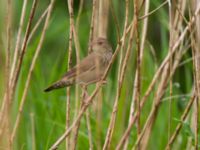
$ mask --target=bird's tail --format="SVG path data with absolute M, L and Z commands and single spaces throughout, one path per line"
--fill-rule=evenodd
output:
M 66 81 L 60 80 L 54 83 L 44 90 L 44 92 L 47 92 L 52 91 L 52 90 L 61 88 L 69 86 L 73 84 L 73 81 L 71 80 Z

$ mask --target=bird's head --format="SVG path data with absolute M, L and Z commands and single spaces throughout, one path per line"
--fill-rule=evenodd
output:
M 93 50 L 94 51 L 102 53 L 108 52 L 112 52 L 112 48 L 108 41 L 107 40 L 107 39 L 100 37 L 96 39 L 95 39 L 91 42 L 91 46 Z

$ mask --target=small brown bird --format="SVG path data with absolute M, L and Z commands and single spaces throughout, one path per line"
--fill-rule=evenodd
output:
M 93 52 L 91 53 L 86 57 L 82 60 L 81 60 L 79 64 L 78 64 L 67 72 L 61 79 L 54 83 L 46 89 L 43 91 L 48 92 L 52 90 L 61 88 L 69 86 L 76 84 L 85 85 L 85 86 L 99 81 L 103 75 L 112 57 L 112 48 L 106 39 L 102 38 L 98 38 L 93 41 L 92 40 L 91 46 L 93 50 Z

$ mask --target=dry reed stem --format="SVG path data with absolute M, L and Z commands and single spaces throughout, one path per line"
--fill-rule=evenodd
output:
M 68 71 L 72 66 L 72 51 L 73 33 L 74 21 L 73 4 L 73 0 L 68 0 L 67 3 L 68 3 L 69 19 L 70 23 L 69 36 L 69 40 L 68 45 L 69 43 L 68 50 L 68 61 L 67 65 Z M 66 103 L 66 131 L 67 129 L 70 125 L 70 100 L 71 102 L 70 95 L 70 87 L 67 87 L 66 96 L 67 94 Z M 70 149 L 70 135 L 66 140 L 66 149 Z
M 198 150 L 199 145 L 198 144 L 198 140 L 199 126 L 199 111 L 200 113 L 199 108 L 199 98 L 196 98 L 195 103 L 195 115 L 194 113 L 195 117 L 195 146 L 194 144 L 195 150 Z
M 73 135 L 73 139 L 71 139 L 73 143 L 72 144 L 72 148 L 70 149 L 75 150 L 76 148 L 77 142 L 79 130 L 80 124 L 80 120 L 74 128 Z M 85 98 L 87 96 L 86 92 L 87 94 L 87 88 L 84 86 L 82 89 L 81 103 L 80 110 L 82 108 L 84 104 Z M 79 111 L 80 111 L 78 106 L 77 108 L 76 106 L 76 113 L 77 115 Z M 76 95 L 77 97 L 78 99 L 78 95 Z M 77 99 L 76 99 L 77 101 L 79 100 Z M 75 117 L 77 116 L 76 114 Z M 78 89 L 78 86 L 77 87 Z
M 121 91 L 122 84 L 124 77 L 124 75 L 128 60 L 131 48 L 132 48 L 133 39 L 134 31 L 134 24 L 133 22 L 131 29 L 130 37 L 129 42 L 131 44 L 127 45 L 129 46 L 127 49 L 126 55 L 123 62 L 122 58 L 123 60 L 122 50 L 126 49 L 125 48 L 125 40 L 122 43 L 122 47 L 120 55 L 119 65 L 118 72 L 118 76 L 117 95 L 116 95 L 113 107 L 113 111 L 112 112 L 110 122 L 107 131 L 106 137 L 103 148 L 105 150 L 105 149 L 109 149 L 115 124 L 117 111 L 118 107 L 118 103 Z M 124 26 L 125 26 L 123 34 L 124 39 L 127 39 L 126 38 L 126 30 L 128 26 L 128 17 L 129 11 L 128 6 L 129 2 L 130 1 L 126 0 L 125 24 Z
M 78 33 L 79 23 L 80 17 L 82 12 L 83 4 L 84 1 L 81 1 L 79 5 L 79 9 L 78 14 L 76 21 L 76 26 L 75 28 L 74 21 L 74 17 L 73 19 L 73 23 L 71 24 L 73 33 L 73 38 L 75 47 L 76 57 L 76 63 L 78 64 L 80 61 L 80 52 L 81 50 L 79 41 L 78 37 Z M 74 117 L 76 117 L 78 113 L 79 107 L 79 100 L 78 102 L 79 96 L 79 89 L 78 85 L 75 85 L 75 97 L 76 101 L 75 106 L 75 113 Z M 77 74 L 79 74 L 79 70 L 77 70 Z M 69 146 L 68 148 L 70 149 Z
M 71 150 L 75 150 L 76 148 L 78 136 L 80 124 L 81 122 L 81 120 L 79 120 L 79 121 L 74 128 L 73 135 L 74 135 L 72 141 L 73 142 L 71 148 Z M 80 110 L 81 110 L 85 102 L 86 94 L 86 90 L 87 90 L 85 86 L 84 86 L 82 90 L 81 103 L 81 105 Z
M 78 14 L 76 20 L 76 26 L 75 24 L 76 28 L 77 33 L 79 33 L 79 30 L 80 20 L 83 8 L 84 0 L 80 0 L 79 5 Z
M 74 40 L 75 46 L 76 55 L 76 59 L 77 65 L 80 61 L 80 56 L 79 52 L 81 51 L 80 49 L 80 45 L 78 37 L 77 33 L 78 35 L 79 29 L 80 19 L 83 7 L 84 1 L 85 0 L 81 0 L 79 4 L 78 17 L 77 15 L 76 24 L 76 29 L 74 26 L 73 29 Z M 79 106 L 79 100 L 78 102 L 79 96 L 79 89 L 78 85 L 75 85 L 75 97 L 76 101 L 75 106 L 75 113 L 74 117 L 76 117 L 78 113 L 79 109 L 78 104 Z M 77 129 L 75 129 L 74 137 L 75 139 L 76 140 L 72 139 L 73 141 L 72 149 L 76 149 L 75 148 L 76 141 L 78 134 L 79 125 L 78 124 Z M 79 70 L 77 70 L 77 74 L 79 74 Z M 69 146 L 68 148 L 70 149 Z
M 170 97 L 169 102 L 169 108 L 168 112 L 169 110 L 168 114 L 169 112 L 168 125 L 168 141 L 171 134 L 171 126 L 172 110 L 172 100 L 173 90 L 172 92 L 173 86 L 173 82 L 172 80 L 174 79 L 170 79 L 169 92 Z M 171 3 L 169 0 L 168 4 L 169 10 L 169 35 L 170 33 L 169 42 L 169 52 L 171 52 L 172 48 L 172 39 L 173 33 L 172 29 L 173 31 L 172 26 L 173 28 L 172 23 L 172 10 Z M 171 73 L 172 67 L 172 60 L 173 62 L 172 58 L 173 60 L 172 56 L 170 59 L 169 74 Z
M 171 2 L 169 1 L 168 1 L 169 17 L 169 51 L 171 54 L 172 50 L 173 43 L 174 37 L 173 39 L 174 35 L 173 34 L 175 30 L 173 25 L 173 21 L 172 23 L 173 20 L 172 17 L 174 17 L 174 13 L 171 11 L 173 11 Z M 169 102 L 169 108 L 168 112 L 169 110 L 168 115 L 169 115 L 168 122 L 168 140 L 169 140 L 171 133 L 171 127 L 172 111 L 172 100 L 173 90 L 172 92 L 173 86 L 173 82 L 172 80 L 174 79 L 170 79 L 169 88 L 169 93 L 170 97 Z M 171 55 L 169 64 L 169 74 L 171 74 L 172 68 L 173 58 Z
M 96 97 L 96 101 L 95 99 L 96 102 L 94 102 L 95 104 L 94 109 L 96 120 L 95 119 L 96 123 L 95 128 L 97 129 L 95 135 L 96 133 L 96 146 L 97 148 L 95 149 L 100 150 L 102 150 L 102 140 L 101 142 L 102 136 L 102 100 L 103 102 L 102 97 L 102 88 L 101 88 L 98 93 Z M 89 111 L 89 110 L 90 109 L 86 110 Z
M 21 14 L 20 22 L 18 30 L 17 38 L 15 46 L 14 55 L 13 62 L 11 70 L 10 79 L 10 85 L 13 81 L 14 74 L 16 67 L 17 63 L 20 52 L 20 49 L 21 35 L 24 23 L 26 10 L 27 6 L 27 0 L 24 0 L 23 3 L 22 11 Z
M 116 116 L 118 108 L 119 97 L 120 97 L 122 85 L 124 78 L 125 73 L 127 66 L 127 65 L 129 58 L 132 46 L 135 26 L 135 24 L 133 24 L 132 27 L 130 35 L 129 44 L 126 52 L 125 57 L 122 63 L 122 67 L 120 71 L 121 71 L 119 75 L 119 77 L 117 89 L 117 95 L 116 95 L 114 104 L 112 113 L 109 125 L 107 132 L 106 138 L 103 149 L 105 150 L 110 148 L 110 145 L 114 129 L 116 118 Z
M 13 78 L 11 82 L 11 99 L 13 98 L 13 94 L 14 94 L 17 83 L 19 76 L 23 60 L 24 56 L 24 55 L 26 51 L 28 40 L 31 30 L 31 29 L 33 18 L 34 17 L 37 3 L 37 0 L 34 0 L 32 6 L 30 15 L 26 30 L 25 36 L 22 44 L 21 51 L 19 55 L 19 60 L 17 61 L 20 61 L 16 64 L 16 68 L 15 69 Z
M 35 119 L 34 113 L 30 113 L 31 123 L 31 133 L 32 137 L 31 135 L 32 139 L 31 142 L 32 140 L 32 150 L 36 150 L 36 146 L 35 137 L 35 123 L 34 119 Z
M 92 132 L 90 122 L 90 117 L 89 110 L 87 110 L 86 113 L 86 121 L 88 130 L 89 144 L 89 148 L 90 146 L 89 150 L 93 150 L 94 148 L 92 138 Z
M 98 18 L 98 15 L 96 9 L 97 11 L 97 4 L 98 0 L 93 0 L 92 8 L 92 12 L 91 21 L 90 27 L 89 40 L 88 53 L 91 53 L 92 49 L 90 42 L 91 43 L 93 39 L 94 37 L 95 39 L 94 35 L 95 37 L 94 31 L 97 30 L 97 26 L 96 29 L 94 25 L 95 25 L 95 18 Z
M 10 111 L 9 105 L 10 101 L 9 83 L 10 68 L 11 56 L 11 30 L 12 12 L 12 4 L 10 0 L 8 0 L 7 3 L 7 9 L 5 21 L 7 26 L 6 29 L 6 42 L 7 40 L 6 55 L 5 72 L 6 77 L 5 80 L 6 80 L 5 85 L 5 100 L 4 98 L 5 104 L 5 110 L 4 114 L 2 114 L 0 130 L 0 139 L 3 139 L 3 136 L 6 140 L 6 144 L 5 147 L 10 148 L 9 141 L 8 139 L 10 138 L 10 115 L 9 117 Z M 3 145 L 3 140 L 1 140 L 0 143 L 1 144 Z M 5 126 L 5 130 L 4 128 Z
M 195 129 L 194 127 L 195 141 L 194 146 L 195 150 L 198 150 L 199 143 L 198 143 L 199 123 L 199 109 L 200 93 L 200 58 L 196 57 L 195 58 L 197 59 L 194 59 L 195 64 L 194 68 L 195 66 L 194 72 L 195 70 L 196 77 L 195 75 L 196 79 L 195 81 L 197 97 L 195 101 L 194 112 L 195 119 L 194 120 L 194 125 Z M 200 15 L 196 18 L 195 27 L 196 30 L 195 35 L 196 35 L 195 38 L 195 48 L 193 50 L 195 51 L 194 56 L 199 56 L 200 54 L 200 50 L 199 52 L 200 46 L 200 42 L 199 44 L 200 36 L 200 27 L 199 22 L 200 24 L 200 18 L 199 20 Z M 200 2 L 198 1 L 196 1 L 196 5 L 194 6 L 197 6 L 198 2 L 200 5 Z
M 192 52 L 192 56 L 194 57 L 196 58 L 194 58 L 192 62 L 193 62 L 193 78 L 195 87 L 194 90 L 196 94 L 197 92 L 197 95 L 194 101 L 195 101 L 194 103 L 192 116 L 191 121 L 191 125 L 190 125 L 192 129 L 193 133 L 195 128 L 196 130 L 195 126 L 196 124 L 195 120 L 196 122 L 196 105 L 195 107 L 196 103 L 195 102 L 198 101 L 198 85 L 197 80 L 198 82 L 197 71 L 197 67 L 198 63 L 197 65 L 198 58 L 195 57 L 197 55 L 198 53 L 196 49 L 197 48 L 196 46 L 195 39 L 196 41 L 195 37 L 195 33 L 192 32 L 192 28 L 191 27 L 190 32 L 191 46 Z M 173 144 L 169 144 L 166 149 L 167 149 Z M 195 24 L 194 27 L 195 29 Z M 196 139 L 196 134 L 195 137 Z M 191 147 L 192 149 L 192 144 Z
M 27 45 L 29 43 L 34 33 L 36 30 L 44 17 L 44 18 L 47 12 L 49 7 L 45 11 L 37 22 L 30 34 L 30 36 L 29 35 L 28 42 L 27 42 Z M 1 112 L 1 114 L 4 114 Z M 2 107 L 3 107 L 3 104 Z M 4 99 L 5 99 L 5 98 Z M 4 100 L 5 101 L 5 100 Z M 1 118 L 2 118 L 2 117 Z
M 182 32 L 181 27 L 182 29 L 182 25 L 183 19 L 185 19 L 183 15 L 185 7 L 185 1 L 179 1 L 182 2 L 178 4 L 180 4 L 180 9 L 177 5 L 173 0 L 172 5 L 170 1 L 169 2 L 169 31 L 170 36 L 169 43 L 169 49 L 170 53 L 172 51 L 172 47 L 178 37 L 178 35 Z M 170 96 L 169 103 L 169 110 L 168 133 L 168 140 L 169 140 L 171 132 L 171 127 L 172 109 L 172 96 L 173 92 L 172 88 L 173 84 L 172 79 L 171 79 L 169 87 L 170 91 L 169 92 Z M 172 58 L 171 56 L 170 63 L 170 73 L 172 69 Z M 180 43 L 179 51 L 183 49 L 183 47 L 180 47 L 183 45 L 183 41 L 181 45 Z M 186 49 L 188 49 L 187 47 Z M 182 53 L 181 55 L 183 55 Z
M 167 63 L 164 68 L 162 74 L 160 84 L 158 85 L 157 92 L 156 92 L 152 108 L 150 112 L 143 128 L 139 137 L 137 139 L 134 148 L 138 147 L 138 145 L 141 141 L 141 149 L 146 149 L 147 144 L 152 130 L 153 124 L 156 118 L 157 113 L 160 105 L 161 100 L 164 94 L 165 90 L 167 86 L 166 86 L 168 81 L 169 63 Z
M 27 43 L 28 38 L 30 33 L 31 27 L 32 22 L 36 7 L 36 3 L 34 0 L 31 10 L 31 12 L 28 23 L 25 35 L 25 38 L 24 38 L 21 50 L 21 53 L 19 55 L 19 60 L 17 61 L 19 61 L 15 66 L 17 67 L 13 69 L 15 70 L 12 75 L 12 71 L 11 73 L 10 78 L 10 93 L 9 97 L 10 101 L 12 101 L 14 94 L 17 82 L 21 68 L 21 66 L 23 59 L 24 54 L 26 49 Z M 11 140 L 11 144 L 12 146 L 12 142 Z
M 72 21 L 71 19 L 71 23 L 70 25 L 72 29 L 72 36 L 74 37 L 75 49 L 76 53 L 76 57 L 77 65 L 80 61 L 80 45 L 77 33 L 77 31 L 74 25 L 74 19 L 75 18 L 71 17 Z M 74 137 L 72 138 L 75 138 L 71 141 L 73 142 L 72 145 L 72 149 L 75 149 L 76 147 L 76 143 L 77 141 L 79 128 L 80 124 L 78 124 L 74 132 Z M 76 101 L 77 99 L 76 103 L 75 112 L 75 118 L 78 113 L 78 104 L 79 90 L 77 84 L 76 86 Z M 83 3 L 82 1 L 80 4 L 79 11 L 79 13 L 77 19 L 78 20 L 76 26 L 78 26 L 79 19 L 82 11 Z M 71 5 L 70 8 L 71 6 L 70 11 L 71 14 L 71 10 L 73 15 L 73 8 Z M 77 74 L 79 74 L 79 70 L 77 70 Z M 69 147 L 68 147 L 69 149 L 71 148 Z
M 199 34 L 200 32 L 200 27 L 198 23 L 200 22 L 199 18 L 197 18 L 194 27 L 196 32 L 193 33 L 192 31 L 192 27 L 190 30 L 191 33 L 190 34 L 191 40 L 192 54 L 194 58 L 193 61 L 193 72 L 195 88 L 195 93 L 197 93 L 197 97 L 196 97 L 193 109 L 194 109 L 192 117 L 191 125 L 193 129 L 195 142 L 194 143 L 194 149 L 198 150 L 198 108 L 199 110 L 198 102 L 200 98 L 200 93 L 199 95 L 200 89 L 200 75 L 199 71 L 200 67 L 200 59 L 197 57 L 194 56 L 199 56 L 200 54 L 199 50 L 200 44 L 198 44 L 198 42 L 200 38 Z M 196 6 L 196 2 L 192 3 L 194 8 Z
M 148 142 L 149 137 L 152 130 L 151 129 L 156 118 L 157 113 L 158 111 L 159 105 L 161 101 L 162 95 L 164 95 L 164 90 L 166 89 L 168 81 L 171 79 L 181 59 L 183 55 L 183 52 L 181 47 L 177 53 L 176 52 L 174 63 L 171 71 L 169 75 L 168 74 L 169 65 L 168 64 L 165 71 L 167 72 L 163 73 L 164 78 L 158 88 L 155 99 L 154 104 L 155 104 L 154 107 L 151 112 L 146 122 L 140 137 L 137 139 L 136 144 L 137 146 L 137 142 L 143 138 L 143 141 L 146 142 L 142 144 L 142 149 L 146 149 Z M 170 51 L 169 52 L 170 54 Z
M 138 76 L 142 76 L 138 74 L 138 69 L 136 69 L 135 78 L 133 85 L 134 89 L 133 87 L 133 92 L 131 104 L 129 118 L 129 123 L 130 125 L 130 121 L 131 121 L 134 114 L 135 107 L 134 103 L 135 105 L 135 101 L 138 94 L 136 94 L 138 81 Z M 140 61 L 142 61 L 144 51 L 144 47 L 147 31 L 148 21 L 148 17 L 145 17 L 143 21 L 144 21 L 144 23 L 142 29 L 141 40 L 140 49 L 141 53 L 140 51 L 140 55 L 139 57 Z M 149 8 L 149 0 L 146 0 L 145 2 L 145 6 L 144 15 L 148 14 Z M 129 142 L 128 137 L 125 144 L 124 150 L 127 149 L 128 143 Z M 139 108 L 138 111 L 139 113 L 140 111 L 140 106 L 136 106 Z M 140 115 L 138 114 L 137 114 L 138 116 Z M 143 62 L 139 62 L 141 63 Z M 140 67 L 139 65 L 138 67 Z
M 154 13 L 168 3 L 168 0 L 165 1 L 155 9 L 150 12 L 149 13 L 144 15 L 144 16 L 139 17 L 139 20 L 143 20 L 144 18 L 148 17 Z
M 109 126 L 107 132 L 106 138 L 104 144 L 103 149 L 108 149 L 111 141 L 112 135 L 112 133 L 114 129 L 115 120 L 116 114 L 118 112 L 116 112 L 118 105 L 119 95 L 120 95 L 119 93 L 121 90 L 122 83 L 120 83 L 121 73 L 122 68 L 120 67 L 122 67 L 122 63 L 123 55 L 122 50 L 126 49 L 125 48 L 125 40 L 122 42 L 122 44 L 120 54 L 119 66 L 118 71 L 118 78 L 117 82 L 118 80 L 117 92 L 118 94 L 116 95 L 115 102 L 114 104 L 112 113 Z M 124 27 L 125 26 L 123 34 L 124 38 L 124 39 L 126 39 L 125 34 L 126 36 L 126 31 L 128 27 L 128 18 L 129 10 L 128 8 L 129 4 L 129 0 L 124 1 L 126 2 L 125 19 L 125 23 Z M 133 24 L 131 25 L 132 27 L 133 29 Z
M 82 11 L 83 4 L 83 0 L 80 4 L 79 9 L 79 13 L 77 18 L 76 27 L 75 29 L 74 22 L 74 18 L 71 25 L 74 39 L 75 46 L 76 56 L 77 65 L 80 61 L 80 45 L 77 33 L 78 29 L 80 16 Z M 79 107 L 78 106 L 79 93 L 79 89 L 78 85 L 76 85 L 75 94 L 76 99 L 75 97 L 76 101 L 77 99 L 75 109 L 75 113 L 74 117 L 76 117 L 77 116 Z M 72 138 L 75 138 L 71 141 L 73 142 L 72 145 L 72 149 L 75 149 L 76 145 L 77 138 L 78 134 L 79 126 L 81 125 L 78 125 L 74 132 L 74 137 Z M 77 74 L 79 74 L 79 70 L 77 70 Z M 70 149 L 69 146 L 68 148 Z
M 66 94 L 66 130 L 70 125 L 70 100 L 71 102 L 70 97 L 70 87 L 67 87 Z M 71 57 L 69 56 L 72 56 L 70 52 L 71 52 L 70 48 L 69 47 L 68 56 L 68 64 L 67 62 L 68 66 L 68 70 L 71 68 L 69 64 L 70 64 Z M 70 148 L 70 135 L 66 140 L 66 149 L 69 148 Z M 71 45 L 70 43 L 69 45 Z
M 137 112 L 137 137 L 139 137 L 140 133 L 140 93 L 141 77 L 140 79 L 141 75 L 141 61 L 140 54 L 141 56 L 140 42 L 139 31 L 138 27 L 139 29 L 138 20 L 139 16 L 137 15 L 139 14 L 138 9 L 138 0 L 134 0 L 134 13 L 135 23 L 136 43 L 136 47 L 137 55 L 136 59 L 137 59 L 136 65 L 136 69 L 135 80 L 136 80 L 134 88 L 135 90 L 135 101 Z M 138 143 L 138 145 L 137 149 L 139 150 L 140 148 L 140 143 Z
M 186 150 L 191 150 L 192 148 L 192 137 L 188 137 L 186 148 Z
M 8 101 L 10 100 L 9 97 L 10 94 L 9 89 L 10 85 L 9 87 L 10 70 L 11 56 L 11 23 L 12 17 L 11 19 L 12 15 L 12 7 L 11 0 L 8 0 L 7 3 L 7 12 L 6 25 L 7 23 L 6 33 L 7 41 L 6 39 L 7 43 L 6 56 L 6 67 L 5 65 L 6 71 L 5 70 L 6 74 L 6 87 L 5 85 L 6 89 L 6 92 L 5 92 L 7 104 L 11 103 Z
M 79 39 L 77 34 L 78 34 L 74 26 L 73 24 L 73 34 L 75 47 L 76 55 L 76 60 L 78 64 L 80 61 L 80 51 L 81 51 Z M 77 74 L 79 74 L 79 71 L 78 73 L 79 70 L 77 70 Z
M 37 21 L 32 30 L 29 36 L 27 44 L 29 44 L 33 36 L 38 28 L 42 21 L 45 17 L 49 9 L 49 5 L 44 11 Z
M 79 121 L 75 127 L 74 131 L 73 135 L 74 134 L 72 141 L 73 142 L 72 145 L 71 149 L 74 150 L 76 149 L 77 142 L 78 136 L 80 125 L 81 122 Z M 85 98 L 86 99 L 88 94 L 87 93 L 87 87 L 85 86 L 83 86 L 82 91 L 81 101 L 81 105 L 80 110 L 82 108 L 85 102 Z M 88 127 L 88 132 L 90 132 L 90 130 Z M 87 119 L 86 122 L 88 123 L 90 122 L 87 122 Z M 88 111 L 87 109 L 86 113 Z
M 19 52 L 16 52 L 21 54 L 16 54 L 18 55 L 16 56 L 19 57 L 19 61 L 18 64 L 15 65 L 17 65 L 16 68 L 13 69 L 16 69 L 17 72 L 14 72 L 13 79 L 13 81 L 10 81 L 9 88 L 10 86 L 10 90 L 9 99 L 12 100 L 13 98 L 14 93 L 16 84 L 17 82 L 16 80 L 16 83 L 14 82 L 15 80 L 18 76 L 19 71 L 17 70 L 20 70 L 21 66 L 20 62 L 21 64 L 23 57 L 23 52 L 25 51 L 28 37 L 30 32 L 32 22 L 36 7 L 36 1 L 34 1 L 32 7 L 31 12 L 28 23 L 26 31 L 24 40 L 22 45 L 21 52 L 18 50 L 19 45 L 16 45 L 17 48 L 16 51 L 19 51 Z M 12 137 L 10 137 L 11 147 L 12 145 Z M 12 80 L 12 73 L 10 76 L 10 80 Z M 19 32 L 21 32 L 21 29 L 19 29 Z M 21 43 L 17 43 L 15 44 L 19 44 Z M 21 35 L 21 34 L 22 33 L 18 34 Z M 23 27 L 18 27 L 21 28 Z M 25 7 L 27 6 L 23 6 Z M 26 8 L 22 8 L 24 9 Z M 24 11 L 26 10 L 22 10 Z M 26 12 L 22 12 L 24 13 Z M 20 41 L 20 38 L 19 39 Z
M 145 41 L 146 39 L 148 24 L 148 17 L 144 18 L 143 22 L 144 21 L 142 29 L 141 39 L 141 43 L 140 47 L 141 51 L 140 59 L 142 60 L 144 52 Z M 149 0 L 145 0 L 145 9 L 144 14 L 148 14 L 149 10 L 150 1 Z
M 75 48 L 76 55 L 76 59 L 77 65 L 80 61 L 80 53 L 78 52 L 82 51 L 80 49 L 80 45 L 76 30 L 75 29 L 74 24 L 73 27 L 73 33 Z M 74 118 L 76 117 L 79 111 L 79 89 L 78 85 L 75 85 L 75 101 L 76 99 L 75 108 L 75 113 Z M 70 141 L 70 143 L 75 142 L 72 138 L 71 140 L 73 141 Z M 79 74 L 79 68 L 77 71 L 77 74 Z M 74 135 L 74 137 L 76 133 L 75 131 Z
M 141 104 L 140 104 L 141 106 L 140 107 L 142 108 L 147 99 L 147 98 L 151 92 L 154 86 L 156 81 L 159 76 L 161 71 L 162 71 L 163 67 L 169 60 L 170 56 L 174 53 L 181 42 L 184 38 L 186 34 L 194 22 L 197 15 L 198 15 L 200 8 L 200 3 L 197 7 L 196 11 L 195 11 L 194 15 L 188 23 L 187 25 L 181 34 L 178 39 L 174 44 L 172 48 L 172 52 L 167 55 L 157 71 L 154 76 L 152 81 L 149 86 L 142 99 L 141 100 Z M 137 117 L 135 114 L 131 121 L 124 133 L 117 146 L 116 149 L 119 150 L 125 142 L 129 136 L 131 130 L 134 123 L 135 123 Z
M 39 54 L 42 46 L 42 42 L 43 43 L 46 32 L 49 22 L 50 17 L 52 10 L 54 2 L 54 0 L 51 0 L 50 4 L 49 8 L 50 7 L 45 21 L 44 26 L 42 31 L 40 40 L 35 52 L 34 56 L 32 60 L 30 68 L 28 74 L 24 89 L 22 98 L 20 102 L 19 110 L 18 111 L 16 120 L 14 124 L 14 127 L 12 133 L 11 140 L 13 143 L 14 138 L 16 135 L 17 128 L 18 128 L 21 117 L 22 112 L 24 107 L 24 105 L 28 91 L 28 90 L 30 83 L 31 78 L 34 67 Z M 37 0 L 35 0 L 34 2 L 35 4 Z
M 168 69 L 169 71 L 170 64 L 166 66 L 165 72 L 164 72 L 162 77 L 164 78 L 158 88 L 157 91 L 154 103 L 155 104 L 152 109 L 151 113 L 148 118 L 146 122 L 140 137 L 139 138 L 136 142 L 136 146 L 139 140 L 143 140 L 142 144 L 142 148 L 140 149 L 146 149 L 148 142 L 149 137 L 152 130 L 151 130 L 157 114 L 161 100 L 162 96 L 163 96 L 166 89 L 168 83 L 172 77 L 183 55 L 183 52 L 181 47 L 179 50 L 174 57 L 175 57 L 174 63 L 172 68 L 170 74 L 168 74 Z M 169 52 L 170 54 L 170 51 Z
M 16 66 L 18 56 L 20 52 L 19 50 L 21 38 L 21 34 L 24 22 L 25 13 L 26 9 L 27 0 L 24 0 L 24 1 L 21 14 L 20 23 L 19 25 L 17 37 L 15 51 L 13 61 L 11 68 L 10 74 L 9 77 L 9 86 L 11 87 L 12 80 L 14 75 L 14 70 Z M 12 96 L 11 95 L 12 91 L 9 91 L 9 96 L 5 95 L 7 94 L 5 93 L 3 101 L 1 107 L 0 121 L 1 123 L 4 117 L 3 116 L 5 110 L 7 97 L 9 97 L 10 100 L 8 101 L 12 100 Z
M 93 39 L 99 36 L 98 30 L 99 26 L 99 14 L 100 0 L 94 0 L 96 1 L 94 6 L 94 2 L 93 5 L 93 9 L 95 9 L 94 12 L 94 19 L 93 34 Z
M 126 30 L 128 26 L 128 22 L 129 10 L 129 0 L 124 1 L 126 2 L 125 8 L 126 6 L 125 19 L 125 26 L 124 24 Z M 126 150 L 128 145 L 128 141 L 127 141 L 124 146 L 124 150 Z M 120 58 L 120 62 L 123 60 L 121 60 L 123 56 L 121 55 L 123 55 L 123 51 L 121 50 Z M 125 44 L 125 40 L 122 44 L 122 49 L 124 49 Z M 119 69 L 120 69 L 120 68 L 119 67 Z M 118 74 L 119 74 L 119 73 L 118 72 Z
M 79 64 L 80 60 L 80 52 L 81 50 L 79 40 L 77 34 L 78 34 L 75 29 L 75 26 L 73 29 L 74 44 L 75 44 L 76 59 L 77 64 Z M 75 113 L 74 117 L 76 117 L 78 113 L 79 107 L 79 100 L 78 102 L 79 96 L 79 89 L 78 85 L 75 85 L 75 97 L 76 101 L 75 106 Z M 77 70 L 77 74 L 79 74 L 79 70 Z
M 171 147 L 180 131 L 181 127 L 182 127 L 183 123 L 185 120 L 189 112 L 196 97 L 194 90 L 192 94 L 192 95 L 183 113 L 181 117 L 181 121 L 177 126 L 168 143 L 167 142 L 166 150 L 170 149 L 168 148 Z
M 117 36 L 117 41 L 121 40 L 120 39 L 120 27 L 119 22 L 115 13 L 113 3 L 114 2 L 110 1 L 110 6 L 112 17 L 113 17 L 116 28 Z M 126 19 L 126 14 L 125 16 L 125 21 Z M 127 17 L 128 17 L 128 16 L 127 15 Z M 126 26 L 125 25 L 125 27 L 126 27 Z
M 175 54 L 175 58 L 173 66 L 169 75 L 168 75 L 167 71 L 168 73 L 169 66 L 170 64 L 166 66 L 166 71 L 167 72 L 163 73 L 164 78 L 158 88 L 157 91 L 154 103 L 154 108 L 152 108 L 151 114 L 149 116 L 146 122 L 140 137 L 139 138 L 136 142 L 136 146 L 137 144 L 137 142 L 143 138 L 142 147 L 141 149 L 146 149 L 148 142 L 149 137 L 152 130 L 151 129 L 156 118 L 157 113 L 158 111 L 159 105 L 161 101 L 162 95 L 164 95 L 164 90 L 166 89 L 168 81 L 171 79 L 181 59 L 183 55 L 183 52 L 181 47 L 178 52 Z M 170 51 L 169 52 L 170 54 Z
M 98 16 L 98 29 L 96 26 L 96 30 L 98 30 L 94 32 L 98 32 L 98 37 L 102 37 L 106 39 L 107 39 L 108 22 L 109 14 L 109 8 L 111 8 L 110 5 L 110 1 L 106 0 L 101 0 L 99 1 Z M 97 98 L 96 112 L 97 116 L 97 126 L 98 140 L 99 142 L 100 141 L 100 131 L 101 126 L 102 122 L 101 114 L 103 98 L 102 95 L 102 89 L 101 89 L 98 91 Z M 100 142 L 99 143 L 98 141 L 98 147 L 99 149 L 101 144 Z M 100 70 L 96 71 L 99 72 L 99 71 Z
M 107 38 L 108 21 L 109 13 L 109 3 L 111 3 L 107 0 L 100 0 L 99 3 L 99 12 L 98 25 L 99 23 L 97 30 L 98 28 L 98 37 L 102 37 Z
M 192 128 L 194 128 L 193 130 L 195 137 L 195 149 L 198 149 L 198 125 L 197 127 L 198 123 L 198 108 L 199 92 L 198 94 L 199 90 L 199 77 L 198 70 L 196 69 L 200 69 L 199 67 L 200 63 L 199 62 L 199 58 L 195 57 L 197 55 L 199 55 L 199 53 L 197 47 L 197 43 L 196 45 L 197 39 L 194 37 L 198 37 L 196 36 L 191 33 L 191 40 L 192 54 L 194 58 L 195 56 L 194 60 L 193 58 L 193 72 L 195 88 L 195 93 L 197 93 L 197 96 L 195 100 L 193 110 L 193 114 L 191 123 Z

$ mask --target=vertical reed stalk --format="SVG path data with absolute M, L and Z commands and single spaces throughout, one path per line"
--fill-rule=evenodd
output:
M 30 85 L 30 81 L 32 76 L 33 70 L 35 66 L 36 61 L 40 52 L 44 39 L 49 22 L 50 16 L 53 8 L 54 0 L 51 0 L 50 5 L 50 6 L 45 22 L 41 35 L 41 37 L 36 49 L 35 53 L 32 60 L 30 68 L 28 74 L 27 79 L 25 85 L 20 103 L 19 109 L 17 115 L 16 122 L 15 120 L 14 126 L 11 137 L 11 141 L 12 143 L 14 139 L 16 135 L 16 134 L 19 124 L 21 117 L 25 102 L 28 91 L 29 85 Z M 37 0 L 34 0 L 32 9 L 31 14 L 35 14 L 33 13 L 36 6 L 36 4 Z M 28 38 L 25 39 L 28 40 Z
M 70 23 L 69 38 L 69 40 L 68 45 L 69 43 L 68 50 L 68 61 L 67 66 L 68 70 L 71 68 L 72 64 L 72 50 L 73 34 L 74 20 L 73 16 L 74 18 L 73 9 L 73 0 L 69 0 L 67 1 L 68 3 L 69 19 Z M 70 100 L 71 102 L 70 97 L 70 87 L 67 87 L 67 92 L 66 107 L 66 131 L 69 128 L 70 124 Z M 66 149 L 70 149 L 70 135 L 66 140 Z

